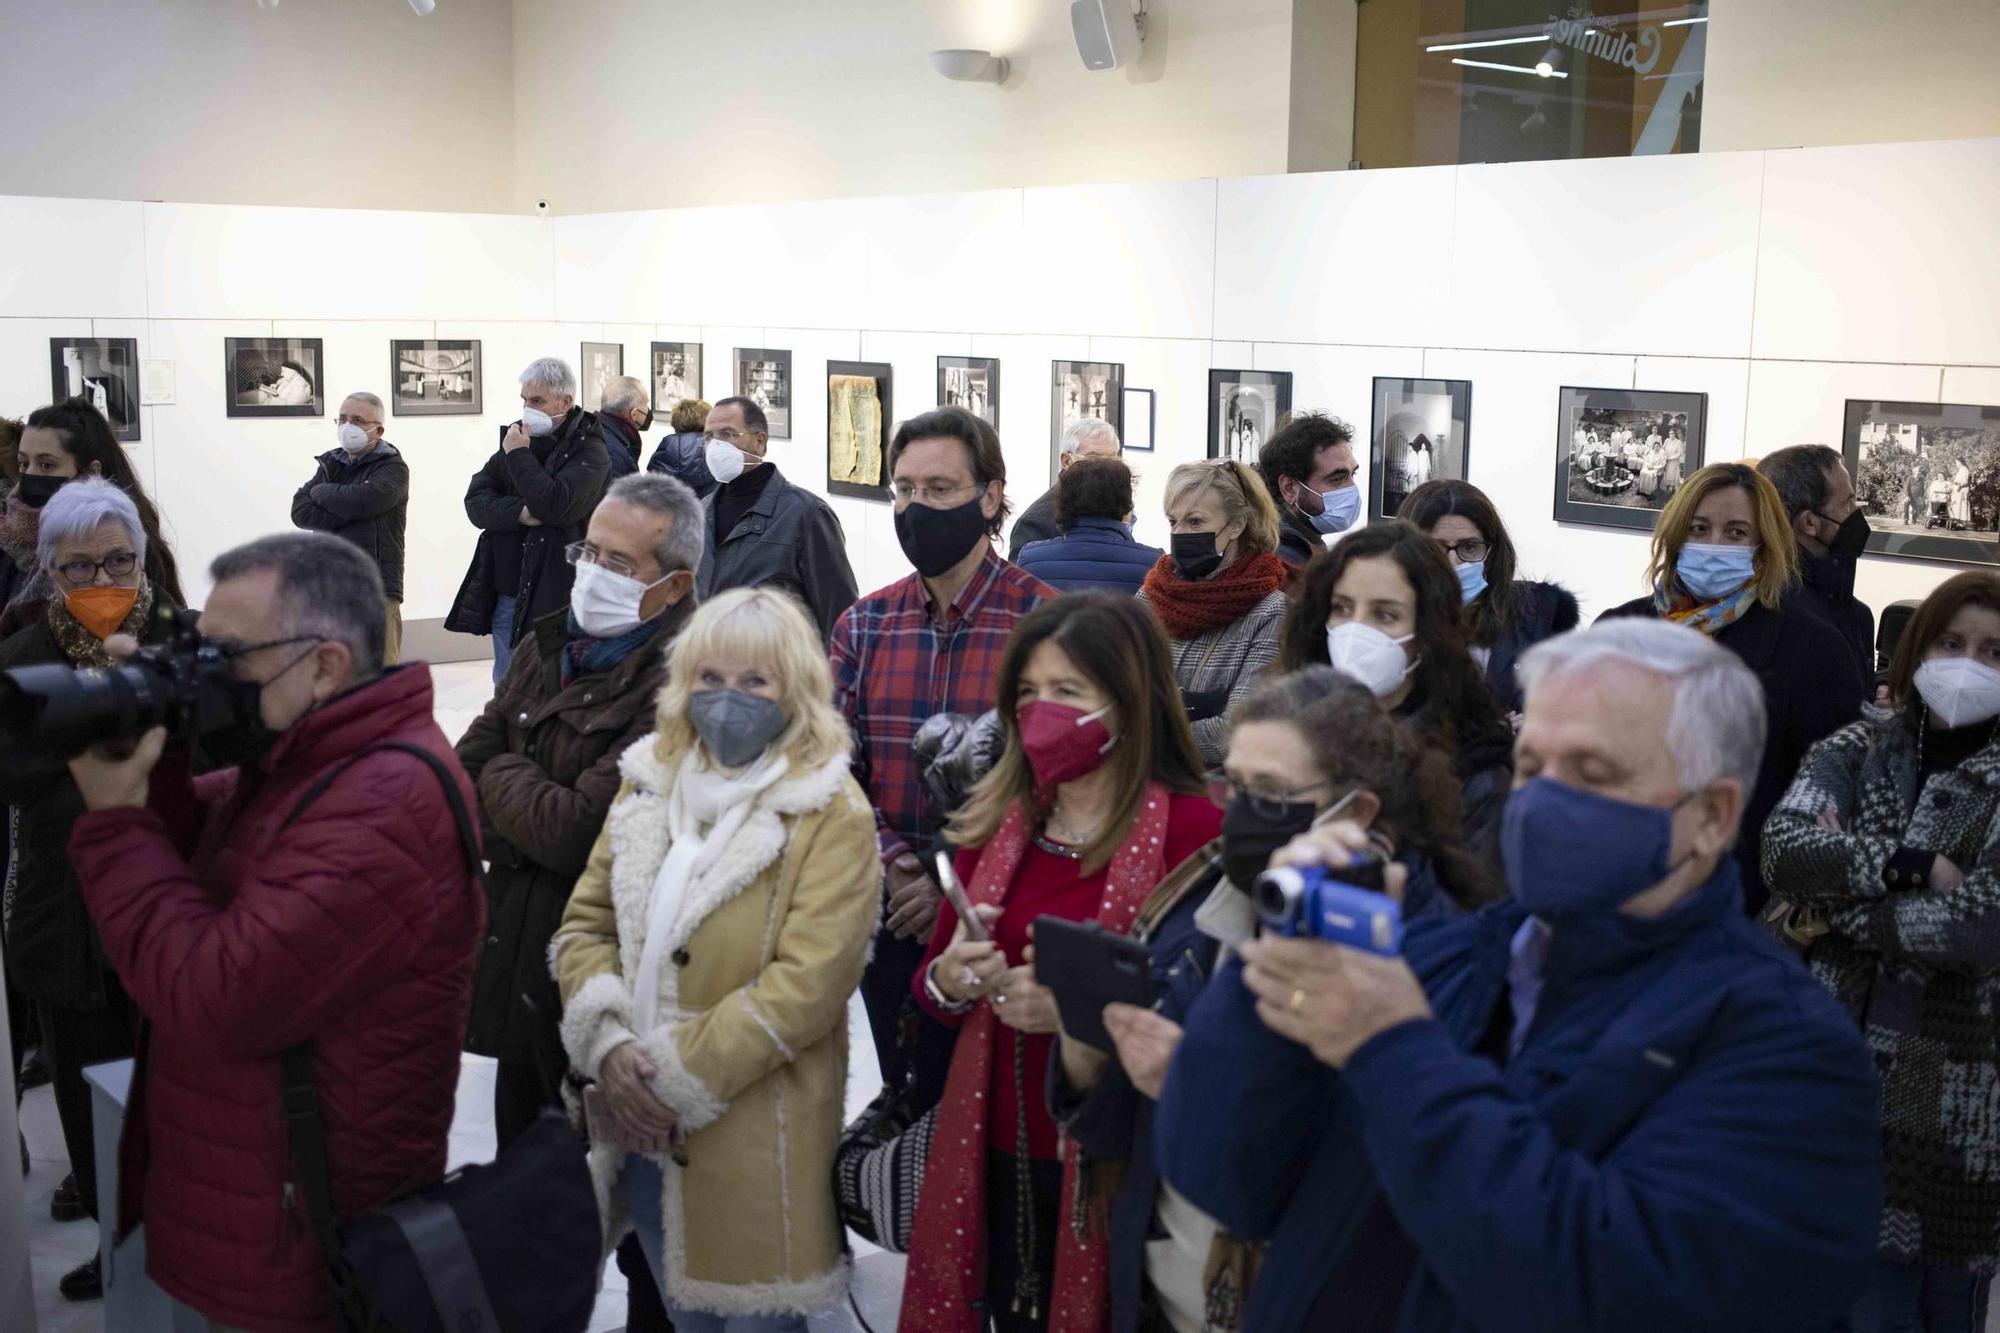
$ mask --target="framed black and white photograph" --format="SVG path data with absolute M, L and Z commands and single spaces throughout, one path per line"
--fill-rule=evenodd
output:
M 1706 393 L 1567 387 L 1560 389 L 1555 460 L 1554 516 L 1558 521 L 1652 530 L 1660 513 L 1684 480 L 1704 465 Z
M 999 386 L 1000 364 L 998 358 L 939 356 L 937 360 L 937 405 L 964 407 L 999 430 Z
M 481 346 L 479 340 L 392 340 L 392 412 L 396 415 L 419 416 L 480 415 L 483 401 Z
M 736 369 L 734 393 L 755 402 L 766 414 L 769 437 L 776 439 L 791 439 L 792 353 L 785 349 L 736 348 L 734 352 Z
M 698 342 L 652 342 L 650 348 L 651 391 L 653 411 L 662 421 L 666 421 L 683 401 L 702 398 L 702 345 Z
M 1861 400 L 1846 401 L 1842 452 L 1871 531 L 1866 551 L 1914 559 L 1985 565 L 2000 564 L 2000 406 Z
M 1122 403 L 1123 425 L 1120 442 L 1126 452 L 1154 452 L 1156 443 L 1156 393 L 1150 389 L 1128 388 L 1123 391 Z
M 1064 432 L 1071 423 L 1084 418 L 1096 418 L 1106 421 L 1123 437 L 1123 400 L 1124 366 L 1119 363 L 1099 363 L 1059 360 L 1052 362 L 1050 461 L 1050 483 L 1060 474 L 1060 451 Z
M 91 403 L 108 420 L 120 442 L 135 442 L 141 439 L 139 365 L 136 338 L 51 338 L 52 399 L 58 401 L 77 396 Z
M 888 502 L 887 460 L 892 414 L 892 365 L 885 363 L 829 361 L 827 367 L 827 483 L 830 494 Z
M 1280 418 L 1291 410 L 1293 373 L 1211 368 L 1209 375 L 1209 414 L 1207 452 L 1208 458 L 1229 458 L 1255 465 L 1262 446 L 1276 428 Z
M 225 337 L 225 380 L 229 394 L 226 414 L 231 417 L 315 417 L 325 415 L 323 340 L 317 338 Z
M 619 343 L 583 342 L 581 346 L 581 363 L 579 369 L 579 404 L 585 411 L 596 412 L 601 406 L 605 390 L 610 381 L 623 375 L 624 346 Z
M 1428 480 L 1467 478 L 1471 395 L 1471 381 L 1378 377 L 1374 379 L 1368 486 L 1370 520 L 1396 516 L 1406 495 Z

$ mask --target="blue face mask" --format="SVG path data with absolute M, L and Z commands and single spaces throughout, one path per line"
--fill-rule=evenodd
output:
M 1681 584 L 1696 600 L 1705 602 L 1719 600 L 1741 588 L 1753 578 L 1756 547 L 1689 543 L 1684 545 L 1677 559 L 1675 572 Z
M 1673 814 L 1692 794 L 1668 808 L 1637 805 L 1538 777 L 1512 792 L 1503 816 L 1501 848 L 1509 888 L 1518 902 L 1537 917 L 1608 913 L 1664 880 L 1678 866 L 1670 860 Z
M 1461 585 L 1463 603 L 1469 604 L 1478 598 L 1487 589 L 1488 585 L 1484 572 L 1484 560 L 1455 566 L 1455 571 Z
M 1318 515 L 1306 515 L 1313 529 L 1324 534 L 1338 533 L 1350 527 L 1359 513 L 1360 501 L 1358 486 L 1352 484 L 1337 490 L 1326 492 L 1315 492 L 1321 501 L 1322 509 Z

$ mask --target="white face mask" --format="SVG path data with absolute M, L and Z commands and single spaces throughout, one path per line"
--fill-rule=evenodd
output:
M 536 408 L 524 406 L 521 418 L 521 425 L 531 437 L 546 437 L 556 430 L 556 422 L 554 418 Z
M 347 453 L 357 455 L 366 451 L 370 446 L 370 433 L 364 428 L 351 422 L 337 427 L 337 439 L 340 448 Z
M 1378 698 L 1386 697 L 1397 689 L 1416 664 L 1405 655 L 1403 645 L 1414 639 L 1414 634 L 1394 639 L 1371 626 L 1349 621 L 1328 630 L 1329 663 L 1337 670 L 1363 684 Z
M 720 439 L 710 438 L 705 443 L 705 462 L 712 477 L 719 483 L 726 484 L 741 475 L 745 469 L 745 455 L 740 449 Z
M 1914 676 L 1914 683 L 1925 704 L 1946 729 L 1979 723 L 2000 715 L 2000 671 L 1967 656 L 1928 659 L 1919 667 Z
M 580 562 L 576 565 L 570 609 L 584 634 L 597 639 L 614 638 L 638 627 L 644 619 L 641 608 L 645 595 L 660 583 L 646 584 L 592 563 Z

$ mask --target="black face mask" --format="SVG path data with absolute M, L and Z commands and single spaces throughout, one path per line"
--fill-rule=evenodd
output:
M 41 510 L 59 490 L 75 478 L 54 476 L 43 474 L 24 474 L 19 477 L 13 495 L 28 507 L 37 510 Z
M 1829 556 L 1845 560 L 1856 560 L 1865 550 L 1871 531 L 1865 512 L 1858 507 L 1839 525 L 1834 537 L 1827 543 Z M 1817 517 L 1831 521 L 1826 515 L 1816 513 Z
M 308 649 L 271 678 L 271 682 L 233 681 L 231 716 L 227 723 L 199 737 L 199 751 L 213 768 L 238 767 L 248 770 L 258 767 L 279 742 L 285 733 L 269 726 L 263 719 L 261 704 L 264 688 L 310 657 L 314 649 Z M 278 647 L 285 641 L 277 641 L 264 647 Z
M 1205 532 L 1173 534 L 1171 538 L 1171 557 L 1181 578 L 1190 581 L 1199 581 L 1214 573 L 1222 565 L 1222 556 L 1217 546 L 1216 534 Z
M 900 545 L 916 570 L 924 577 L 935 578 L 949 571 L 964 559 L 986 534 L 987 520 L 981 507 L 985 492 L 981 493 L 965 503 L 951 508 L 940 509 L 914 502 L 895 515 L 894 524 Z
M 1239 890 L 1248 893 L 1252 883 L 1266 868 L 1271 857 L 1276 851 L 1310 828 L 1319 812 L 1319 807 L 1310 802 L 1288 802 L 1276 807 L 1282 812 L 1274 817 L 1256 807 L 1273 808 L 1271 803 L 1239 795 L 1230 802 L 1221 825 L 1223 867 L 1230 882 Z

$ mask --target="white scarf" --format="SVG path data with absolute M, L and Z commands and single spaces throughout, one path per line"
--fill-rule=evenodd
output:
M 649 906 L 646 933 L 635 984 L 633 1018 L 647 1030 L 656 1024 L 661 957 L 668 939 L 678 932 L 693 882 L 709 869 L 749 817 L 759 796 L 788 772 L 790 762 L 775 748 L 733 775 L 709 767 L 699 744 L 684 756 L 667 800 L 670 847 L 654 880 Z

